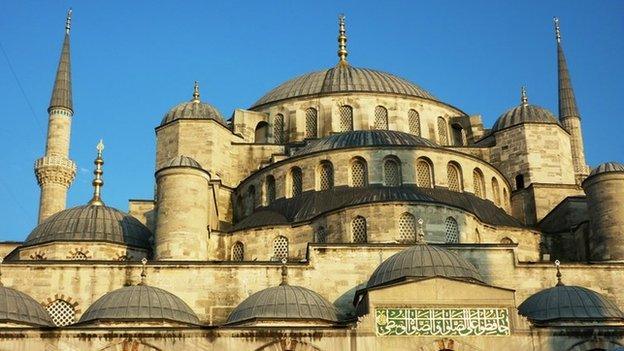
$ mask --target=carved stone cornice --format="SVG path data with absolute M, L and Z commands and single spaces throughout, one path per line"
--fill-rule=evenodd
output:
M 51 183 L 58 184 L 69 187 L 75 178 L 76 172 L 76 164 L 71 160 L 62 156 L 45 156 L 35 161 L 34 168 L 35 173 L 38 183 L 40 186 Z

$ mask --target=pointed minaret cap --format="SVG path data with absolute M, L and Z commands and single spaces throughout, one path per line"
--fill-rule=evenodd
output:
M 568 117 L 575 117 L 580 118 L 580 114 L 578 110 L 574 93 L 568 69 L 566 60 L 561 43 L 561 34 L 558 17 L 554 17 L 553 19 L 555 30 L 557 45 L 558 75 L 559 113 L 559 120 Z
M 521 89 L 521 105 L 526 106 L 528 105 L 528 100 L 527 91 L 525 86 L 522 86 Z
M 101 198 L 101 189 L 104 184 L 102 177 L 103 171 L 102 167 L 104 162 L 102 155 L 104 149 L 104 145 L 102 140 L 100 140 L 96 148 L 98 152 L 94 163 L 96 167 L 93 173 L 94 173 L 95 177 L 92 183 L 94 190 L 93 196 L 88 205 L 103 206 L 104 204 Z
M 555 263 L 557 274 L 556 272 L 557 282 L 556 286 L 564 286 L 564 284 L 562 282 L 562 275 L 560 271 L 560 261 L 558 260 L 556 260 Z
M 345 17 L 342 13 L 339 17 L 339 28 L 338 45 L 338 49 L 337 53 L 339 58 L 339 65 L 348 65 L 347 60 L 348 52 L 346 47 L 347 39 L 346 32 Z
M 201 102 L 200 101 L 200 94 L 198 81 L 195 81 L 194 84 L 194 89 L 191 101 L 197 103 Z
M 66 16 L 65 28 L 65 34 L 59 64 L 58 66 L 48 112 L 55 108 L 66 108 L 73 112 L 72 90 L 71 75 L 70 44 L 70 35 L 72 10 L 70 8 Z

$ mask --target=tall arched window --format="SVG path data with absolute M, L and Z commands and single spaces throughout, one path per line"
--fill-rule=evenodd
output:
M 460 169 L 456 164 L 452 163 L 448 163 L 447 168 L 447 172 L 448 186 L 449 190 L 459 192 L 463 190 L 461 173 Z
M 48 305 L 46 308 L 51 318 L 53 323 L 57 326 L 66 326 L 74 323 L 76 311 L 73 305 L 66 301 L 61 299 L 57 299 Z
M 339 131 L 342 132 L 352 131 L 353 129 L 353 109 L 352 107 L 347 105 L 342 105 L 344 106 L 340 106 L 339 110 L 340 118 L 340 127 Z
M 473 182 L 474 194 L 479 197 L 484 198 L 485 198 L 485 186 L 483 174 L 480 169 L 476 168 L 473 171 Z
M 445 241 L 448 243 L 458 243 L 459 241 L 459 227 L 457 221 L 452 217 L 448 217 L 445 221 Z
M 525 187 L 524 182 L 524 178 L 522 174 L 518 174 L 517 176 L 516 174 L 515 180 L 516 186 L 516 190 L 519 190 L 524 188 Z
M 363 216 L 358 216 L 353 219 L 351 226 L 353 242 L 356 243 L 367 243 L 367 227 L 366 220 Z
M 305 138 L 316 138 L 317 136 L 317 110 L 313 108 L 309 108 L 305 110 L 306 117 L 306 121 Z
M 503 191 L 503 203 L 504 207 L 507 207 L 509 203 L 509 199 L 507 190 L 504 186 Z
M 288 239 L 285 237 L 280 235 L 274 239 L 273 246 L 273 259 L 275 260 L 288 259 L 289 254 Z
M 244 246 L 242 242 L 238 241 L 232 246 L 231 253 L 231 260 L 234 261 L 243 261 L 244 259 Z
M 258 123 L 255 129 L 254 142 L 255 143 L 267 143 L 268 141 L 268 135 L 269 127 L 268 123 L 267 123 L 263 121 Z
M 364 159 L 358 157 L 351 161 L 351 185 L 354 187 L 364 187 L 368 185 L 368 180 L 367 165 Z
M 416 242 L 416 221 L 415 217 L 411 214 L 406 212 L 399 217 L 398 226 L 399 242 Z
M 284 116 L 281 114 L 277 114 L 274 119 L 274 139 L 276 144 L 282 144 L 285 142 L 284 133 Z
M 412 109 L 411 108 L 408 112 L 408 119 L 409 133 L 412 134 L 419 136 L 421 135 L 420 120 L 419 114 L 416 110 Z
M 246 200 L 246 213 L 247 215 L 251 214 L 256 206 L 256 193 L 255 188 L 252 184 L 248 189 L 248 192 Z
M 316 233 L 316 242 L 319 243 L 326 243 L 327 241 L 327 232 L 325 228 L 326 227 L 321 226 L 317 228 Z
M 265 182 L 266 200 L 266 205 L 270 205 L 271 203 L 275 201 L 276 195 L 275 183 L 275 179 L 272 175 L 268 175 L 266 178 Z
M 494 200 L 495 204 L 499 206 L 501 205 L 500 192 L 498 180 L 494 177 L 493 177 L 491 181 L 492 188 Z
M 319 190 L 327 190 L 332 188 L 334 184 L 333 167 L 332 163 L 328 161 L 324 161 L 320 163 L 319 176 Z
M 465 134 L 463 129 L 461 125 L 460 125 L 456 123 L 454 125 L 453 123 L 451 130 L 452 130 L 453 140 L 453 145 L 460 146 L 466 145 L 465 144 Z
M 448 145 L 448 136 L 447 125 L 446 120 L 442 117 L 438 117 L 437 122 L 438 138 L 440 145 Z
M 301 195 L 302 191 L 302 170 L 298 167 L 294 167 L 290 170 L 291 196 L 291 197 L 295 197 Z
M 387 158 L 383 164 L 384 182 L 385 186 L 395 187 L 401 185 L 401 167 L 399 161 L 393 158 Z
M 421 158 L 417 160 L 416 168 L 417 176 L 417 186 L 425 188 L 433 188 L 433 181 L 432 168 L 430 162 L 427 160 Z
M 388 112 L 386 108 L 382 106 L 376 106 L 375 109 L 375 114 L 374 129 L 383 130 L 387 130 L 388 128 Z

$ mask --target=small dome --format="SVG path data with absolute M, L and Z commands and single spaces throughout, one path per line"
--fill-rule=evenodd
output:
M 53 326 L 52 321 L 47 311 L 36 301 L 31 297 L 21 292 L 4 286 L 0 286 L 0 322 L 10 323 L 25 324 L 35 326 Z
M 180 155 L 172 158 L 165 163 L 162 168 L 171 167 L 190 167 L 195 168 L 202 169 L 201 165 L 195 160 L 193 158 L 182 155 Z
M 483 279 L 475 267 L 469 262 L 458 254 L 439 247 L 423 244 L 419 244 L 397 253 L 390 257 L 380 264 L 370 277 L 366 288 L 370 288 L 383 285 L 408 278 L 414 278 L 433 277 L 437 276 L 462 279 L 472 281 L 483 282 Z
M 294 152 L 294 156 L 310 154 L 316 152 L 339 149 L 384 146 L 410 146 L 437 147 L 437 144 L 427 139 L 411 134 L 398 131 L 380 130 L 359 130 L 335 134 L 322 138 L 308 141 L 306 145 Z
M 338 321 L 336 308 L 328 301 L 323 297 L 314 291 L 298 286 L 292 286 L 287 284 L 283 284 L 278 286 L 265 289 L 255 293 L 246 299 L 235 308 L 230 314 L 226 323 L 237 323 L 249 320 L 256 319 L 289 320 L 302 320 L 313 319 L 334 322 Z
M 499 131 L 510 127 L 525 123 L 535 123 L 558 124 L 558 122 L 551 112 L 544 108 L 535 105 L 531 105 L 523 103 L 523 104 L 509 110 L 500 116 L 495 123 L 492 129 L 493 132 Z
M 385 72 L 364 68 L 358 68 L 348 65 L 338 65 L 329 69 L 308 73 L 285 82 L 270 91 L 256 102 L 251 108 L 287 99 L 308 96 L 316 96 L 334 93 L 355 92 L 363 92 L 393 94 L 404 95 L 438 101 L 433 95 L 416 85 L 404 79 Z
M 178 297 L 162 289 L 145 285 L 135 285 L 121 288 L 108 293 L 96 300 L 85 312 L 80 319 L 79 323 L 99 321 L 115 321 L 120 322 L 127 321 L 131 322 L 160 320 L 190 324 L 199 324 L 199 319 L 187 304 Z
M 611 301 L 602 295 L 596 292 L 583 287 L 560 285 L 540 291 L 532 295 L 528 298 L 518 307 L 519 313 L 534 322 L 567 321 L 593 321 L 616 320 L 624 320 L 624 315 L 620 309 Z
M 624 172 L 624 164 L 613 162 L 606 162 L 608 163 L 603 163 L 598 166 L 592 170 L 589 176 L 592 176 L 598 174 L 610 172 Z
M 150 240 L 152 235 L 149 229 L 135 218 L 117 209 L 101 205 L 85 205 L 63 210 L 51 216 L 38 225 L 29 235 L 23 245 L 28 246 L 57 241 L 68 241 L 109 242 L 147 249 L 151 249 Z
M 178 119 L 190 119 L 213 120 L 227 127 L 227 124 L 219 111 L 214 106 L 200 101 L 199 87 L 197 82 L 195 82 L 193 97 L 190 101 L 181 103 L 169 110 L 162 120 L 160 126 L 162 126 Z

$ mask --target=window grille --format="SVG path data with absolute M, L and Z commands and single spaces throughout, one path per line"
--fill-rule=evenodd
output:
M 448 217 L 445 221 L 445 241 L 448 243 L 458 243 L 459 241 L 459 229 L 457 221 L 453 218 L 452 217 Z
M 70 252 L 70 257 L 69 255 L 68 259 L 73 260 L 87 260 L 88 258 L 88 257 L 85 253 L 80 250 L 76 250 L 74 253 Z
M 463 146 L 465 143 L 465 133 L 461 125 L 457 124 L 453 124 L 451 128 L 452 132 L 453 140 L 454 145 L 459 146 Z
M 318 228 L 316 234 L 316 242 L 319 243 L 326 243 L 327 241 L 327 232 L 325 228 L 326 227 L 321 226 L 319 227 Z
M 74 308 L 71 304 L 66 301 L 59 299 L 57 299 L 47 306 L 47 310 L 53 322 L 57 326 L 66 326 L 74 323 L 75 319 L 75 312 Z
M 409 132 L 412 134 L 419 136 L 421 135 L 420 124 L 420 120 L 419 115 L 417 111 L 411 108 L 408 112 L 408 118 Z
M 494 200 L 495 204 L 499 206 L 501 205 L 500 192 L 499 185 L 497 179 L 493 177 L 492 180 L 492 188 Z
M 354 243 L 367 243 L 367 230 L 366 219 L 358 215 L 352 222 L 352 234 Z
M 313 108 L 310 108 L 306 109 L 306 129 L 305 138 L 316 138 L 317 136 L 317 110 Z
M 327 162 L 323 162 L 321 165 L 320 174 L 320 190 L 327 190 L 332 188 L 334 183 L 333 174 L 333 168 L 331 163 Z
M 285 140 L 284 139 L 284 117 L 282 114 L 278 114 L 275 116 L 274 123 L 274 139 L 276 144 L 283 144 Z
M 339 110 L 340 116 L 340 132 L 345 132 L 354 130 L 353 129 L 353 109 L 351 106 L 345 105 L 344 106 L 340 106 Z
M 374 129 L 381 130 L 387 130 L 388 128 L 388 112 L 386 108 L 382 106 L 376 106 L 375 109 L 375 114 Z
M 448 143 L 448 139 L 447 124 L 445 119 L 441 117 L 438 117 L 437 123 L 438 133 L 438 137 L 440 145 L 447 145 Z
M 244 259 L 244 247 L 243 243 L 239 242 L 236 242 L 232 247 L 232 252 L 231 257 L 232 261 L 243 261 Z
M 302 172 L 300 168 L 294 168 L 291 170 L 291 174 L 292 190 L 291 188 L 292 197 L 295 197 L 301 195 L 302 191 Z
M 266 181 L 266 197 L 267 205 L 268 205 L 275 201 L 276 196 L 275 185 L 275 178 L 272 176 L 267 176 Z
M 417 183 L 419 187 L 429 188 L 433 188 L 432 176 L 431 167 L 427 161 L 421 159 L 417 161 Z
M 352 163 L 351 167 L 352 187 L 363 187 L 367 185 L 367 168 L 365 162 L 362 160 L 356 160 Z
M 401 185 L 401 173 L 399 165 L 395 160 L 391 159 L 387 159 L 384 163 L 384 171 L 385 185 L 393 187 Z
M 458 167 L 450 163 L 447 166 L 448 188 L 452 191 L 461 192 L 462 190 L 461 180 L 460 173 Z
M 415 218 L 412 214 L 408 213 L 403 213 L 399 218 L 398 224 L 399 242 L 416 242 L 416 222 Z
M 474 194 L 479 197 L 484 198 L 485 194 L 484 183 L 483 175 L 479 169 L 475 169 L 473 172 L 473 180 Z
M 273 258 L 277 260 L 286 259 L 288 258 L 288 240 L 286 237 L 282 236 L 278 236 L 274 241 L 273 246 L 273 254 L 274 252 Z

